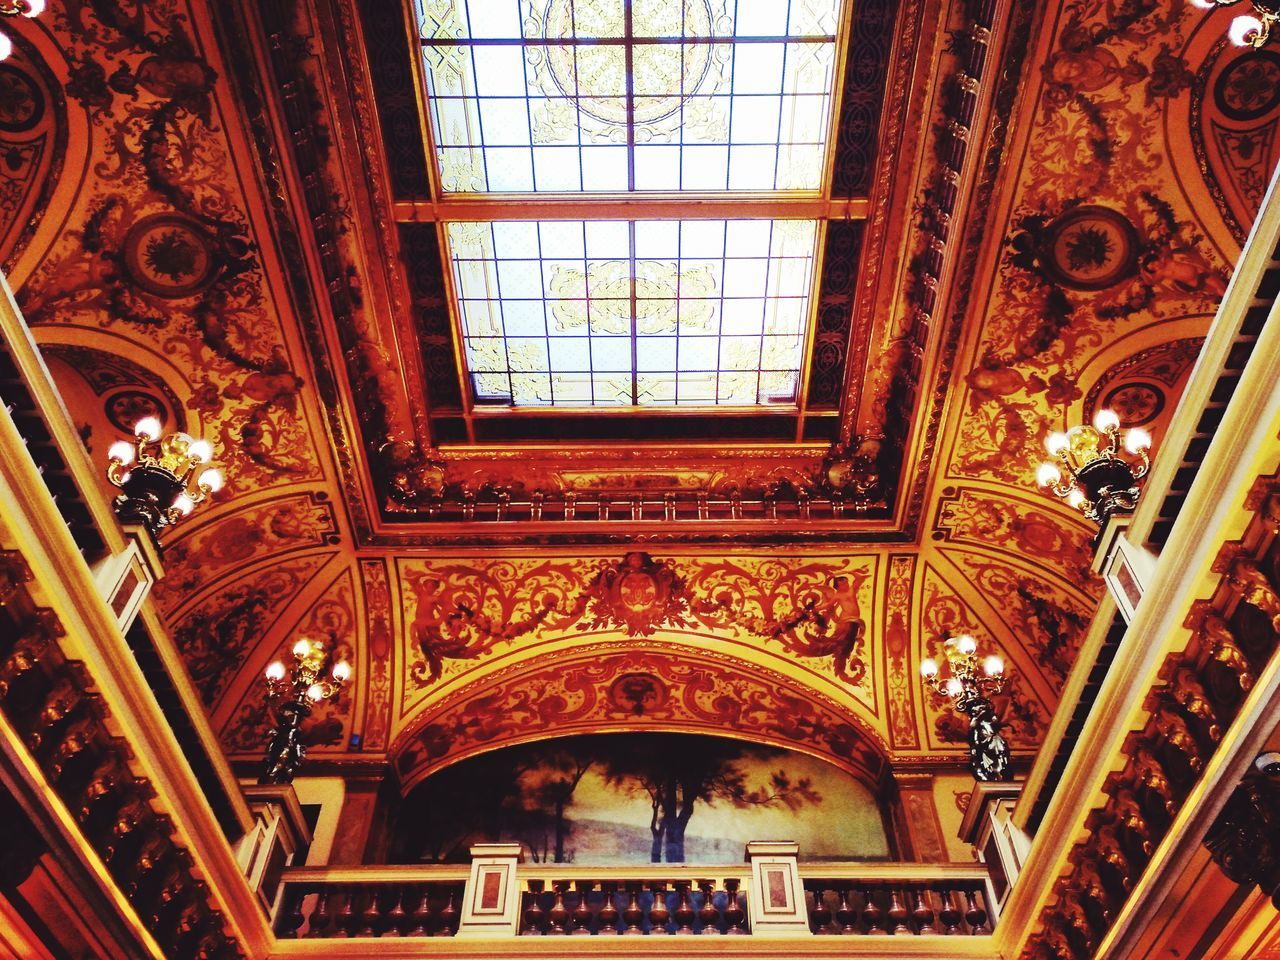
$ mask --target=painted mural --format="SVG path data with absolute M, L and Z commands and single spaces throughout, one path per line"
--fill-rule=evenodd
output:
M 889 858 L 889 850 L 880 811 L 869 787 L 848 773 L 808 755 L 723 738 L 682 734 L 631 733 L 563 738 L 491 751 L 461 762 L 425 779 L 404 800 L 397 829 L 395 859 L 407 862 L 468 862 L 468 845 L 478 842 L 519 842 L 529 861 L 600 865 L 646 863 L 735 863 L 743 861 L 745 844 L 752 840 L 796 840 L 804 860 L 860 860 Z

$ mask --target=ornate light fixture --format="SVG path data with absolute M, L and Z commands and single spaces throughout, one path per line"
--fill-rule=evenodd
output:
M 1228 37 L 1233 44 L 1240 47 L 1251 46 L 1256 49 L 1263 47 L 1269 40 L 1272 28 L 1280 22 L 1280 0 L 1251 0 L 1253 14 L 1241 14 L 1235 18 L 1228 29 Z M 1233 5 L 1241 0 L 1190 0 L 1191 4 L 1201 9 L 1210 10 Z
M 259 779 L 259 784 L 286 784 L 292 781 L 305 756 L 305 748 L 300 739 L 301 722 L 310 715 L 315 704 L 335 696 L 351 674 L 351 665 L 344 659 L 334 663 L 328 676 L 322 676 L 328 658 L 323 643 L 304 638 L 298 640 L 292 648 L 293 664 L 289 668 L 280 660 L 272 662 L 264 672 L 268 688 L 268 705 L 279 699 L 276 727 L 269 742 L 262 772 Z
M 1122 441 L 1119 418 L 1112 410 L 1102 409 L 1096 413 L 1093 426 L 1077 425 L 1065 433 L 1052 433 L 1046 441 L 1047 452 L 1058 458 L 1058 463 L 1043 462 L 1037 470 L 1037 482 L 1102 526 L 1113 513 L 1133 511 L 1139 496 L 1137 481 L 1147 473 L 1150 465 L 1148 454 L 1152 439 L 1146 431 L 1135 428 L 1126 431 Z M 1136 466 L 1120 456 L 1121 447 L 1140 461 Z
M 109 463 L 107 473 L 108 480 L 123 491 L 114 503 L 118 517 L 125 523 L 142 523 L 153 535 L 187 515 L 207 496 L 223 488 L 223 475 L 219 469 L 208 465 L 213 455 L 213 448 L 207 440 L 198 440 L 181 431 L 161 437 L 161 423 L 156 416 L 140 419 L 134 427 L 135 441 L 116 441 L 108 450 Z
M 925 683 L 944 696 L 952 700 L 956 709 L 969 717 L 970 767 L 976 779 L 982 781 L 1006 781 L 1012 778 L 1008 744 L 1000 733 L 1003 726 L 989 697 L 1003 690 L 1005 664 L 999 656 L 991 655 L 979 660 L 976 641 L 972 636 L 964 634 L 945 640 L 944 649 L 949 668 L 949 676 L 941 676 L 939 663 L 931 657 L 921 661 L 920 671 Z
M 0 0 L 0 16 L 25 16 L 31 18 L 37 17 L 45 10 L 46 0 Z M 0 31 L 0 62 L 6 59 L 11 55 L 13 48 L 12 40 L 4 33 Z

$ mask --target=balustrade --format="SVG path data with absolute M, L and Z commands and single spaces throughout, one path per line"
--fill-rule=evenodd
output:
M 587 867 L 533 864 L 520 866 L 518 907 L 509 934 L 525 937 L 647 936 L 741 936 L 750 934 L 747 904 L 751 882 L 750 867 Z M 949 936 L 990 934 L 995 922 L 989 904 L 986 868 L 981 865 L 874 864 L 800 864 L 811 933 L 825 935 Z M 465 866 L 431 866 L 286 868 L 276 915 L 276 935 L 286 939 L 454 936 L 468 892 Z
M 923 936 L 985 935 L 991 932 L 991 916 L 988 907 L 986 882 L 980 879 L 880 881 L 806 879 L 804 883 L 812 932 L 820 935 Z
M 712 879 L 626 880 L 527 880 L 521 908 L 521 934 L 527 936 L 596 935 L 745 935 L 746 909 L 741 876 Z
M 276 916 L 275 932 L 278 937 L 289 939 L 375 938 L 380 937 L 453 937 L 460 921 L 464 881 L 446 868 L 444 877 L 418 874 L 413 880 L 296 880 L 286 877 Z

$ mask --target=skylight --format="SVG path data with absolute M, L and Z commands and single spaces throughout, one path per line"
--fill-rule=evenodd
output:
M 690 191 L 818 191 L 822 182 L 832 96 L 839 0 L 618 0 L 419 0 L 420 26 L 441 188 L 447 193 Z
M 451 223 L 447 227 L 468 372 L 476 404 L 583 406 L 740 405 L 796 403 L 808 319 L 818 222 L 810 220 L 720 220 L 646 221 L 574 221 Z

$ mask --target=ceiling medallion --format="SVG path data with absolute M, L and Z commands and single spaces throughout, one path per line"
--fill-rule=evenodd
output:
M 218 265 L 209 236 L 195 221 L 177 213 L 159 213 L 142 218 L 130 228 L 125 238 L 122 254 L 123 264 L 131 280 L 148 293 L 167 298 L 180 298 L 190 296 L 207 286 L 214 278 Z
M 1137 273 L 1140 246 L 1138 234 L 1127 218 L 1116 210 L 1096 205 L 1086 205 L 1072 209 L 1048 225 L 1045 232 L 1045 266 L 1055 279 L 1066 286 L 1082 290 L 1101 290 Z

